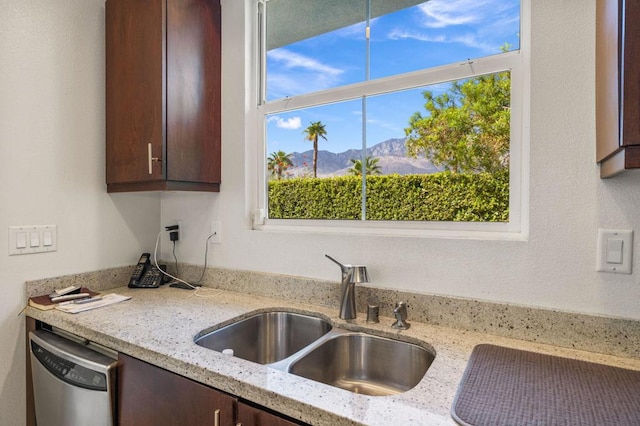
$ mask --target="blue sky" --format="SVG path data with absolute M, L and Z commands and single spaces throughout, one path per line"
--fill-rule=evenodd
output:
M 513 50 L 519 48 L 519 0 L 431 0 L 422 4 L 374 19 L 371 23 L 370 79 L 374 79 L 499 53 L 501 46 L 508 42 Z M 271 100 L 363 81 L 365 77 L 365 51 L 364 22 L 269 51 L 267 57 L 267 99 Z M 313 121 L 320 121 L 325 125 L 328 141 L 320 141 L 320 149 L 335 152 L 362 147 L 362 100 L 355 100 L 343 103 L 277 114 L 268 117 L 267 134 L 267 151 L 301 152 L 312 148 L 311 143 L 304 140 L 303 130 Z M 389 138 L 402 138 L 410 116 L 417 111 L 424 112 L 422 91 L 425 87 L 367 99 L 367 142 L 370 147 Z M 445 90 L 448 85 L 428 88 L 437 92 Z

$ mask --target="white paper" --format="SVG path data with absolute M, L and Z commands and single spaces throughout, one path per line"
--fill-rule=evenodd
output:
M 72 302 L 64 303 L 57 305 L 56 309 L 69 313 L 77 313 L 102 307 L 121 302 L 127 300 L 131 299 L 131 296 L 124 296 L 113 293 L 102 296 L 100 299 L 94 301 L 81 304 L 77 304 Z

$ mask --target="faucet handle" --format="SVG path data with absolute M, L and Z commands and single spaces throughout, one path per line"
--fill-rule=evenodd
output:
M 392 325 L 393 328 L 400 329 L 408 329 L 410 325 L 407 321 L 408 314 L 407 310 L 408 306 L 406 302 L 400 302 L 396 303 L 396 307 L 393 311 L 394 317 L 395 315 L 396 321 Z

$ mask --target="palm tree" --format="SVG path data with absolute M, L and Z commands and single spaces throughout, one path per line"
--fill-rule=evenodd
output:
M 317 166 L 318 144 L 318 140 L 320 137 L 327 141 L 326 134 L 325 125 L 318 121 L 317 122 L 313 122 L 302 132 L 306 135 L 305 139 L 313 142 L 313 174 L 314 178 L 317 177 Z
M 379 158 L 375 158 L 368 155 L 365 159 L 366 175 L 382 174 L 381 169 L 378 164 Z M 350 159 L 354 166 L 347 171 L 352 174 L 356 176 L 362 176 L 362 161 L 359 159 Z
M 278 151 L 270 154 L 268 158 L 267 167 L 273 177 L 274 175 L 277 179 L 281 179 L 284 173 L 287 169 L 293 165 L 291 158 L 292 154 L 288 154 L 283 151 Z

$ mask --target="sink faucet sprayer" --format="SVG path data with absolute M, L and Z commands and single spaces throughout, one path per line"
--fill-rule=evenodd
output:
M 328 255 L 324 255 L 329 259 L 340 266 L 342 273 L 341 296 L 339 317 L 342 319 L 356 319 L 355 293 L 355 283 L 368 283 L 369 281 L 366 266 L 362 265 L 344 265 L 339 262 Z

